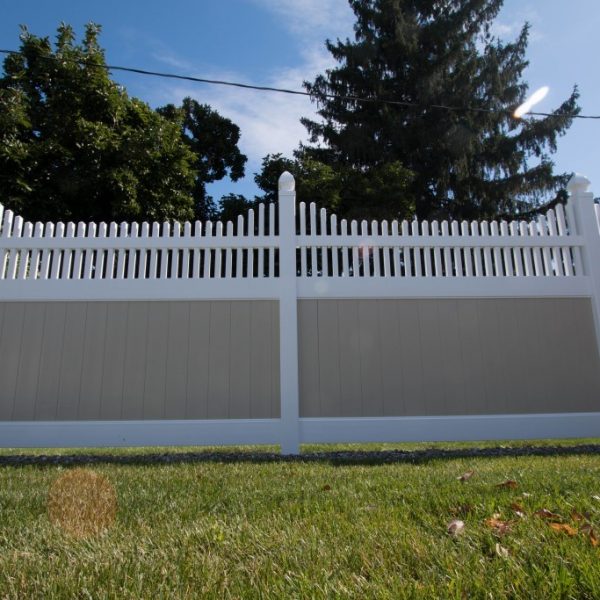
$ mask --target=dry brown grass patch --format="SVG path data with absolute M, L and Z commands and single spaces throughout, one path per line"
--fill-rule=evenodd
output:
M 75 537 L 86 537 L 99 534 L 107 529 L 114 522 L 117 508 L 117 499 L 114 487 L 105 476 L 88 469 L 77 468 L 70 470 L 56 479 L 50 489 L 48 497 L 48 512 L 50 521 Z

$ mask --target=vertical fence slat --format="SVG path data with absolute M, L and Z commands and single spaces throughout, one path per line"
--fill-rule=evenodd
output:
M 371 248 L 371 253 L 373 269 L 373 276 L 378 277 L 380 276 L 380 248 L 379 244 L 381 241 L 381 235 L 379 229 L 379 223 L 375 220 L 371 220 L 371 238 L 374 243 Z
M 30 249 L 21 249 L 17 277 L 20 280 L 26 279 L 28 271 L 31 267 L 30 266 Z M 33 224 L 27 221 L 24 225 L 22 237 L 25 238 L 31 238 L 33 231 Z
M 573 258 L 570 247 L 564 247 L 559 249 L 561 255 L 565 273 L 566 276 L 573 276 Z M 558 204 L 555 209 L 557 223 L 558 235 L 563 237 L 568 235 L 565 216 L 565 211 L 562 204 Z
M 255 272 L 254 249 L 250 248 L 247 252 L 247 277 L 253 278 Z M 250 208 L 247 213 L 248 219 L 248 224 L 247 224 L 249 235 L 255 238 L 255 213 L 254 209 Z M 269 214 L 269 233 L 272 234 L 272 229 L 274 225 L 274 217 L 272 218 L 272 214 L 270 209 Z M 260 217 L 260 206 L 259 208 L 259 219 Z M 260 220 L 259 222 L 259 229 L 260 227 Z
M 275 223 L 276 225 L 275 210 L 275 204 L 270 202 L 269 209 L 269 220 L 271 229 L 270 230 L 270 236 L 273 238 L 276 234 Z M 275 277 L 275 260 L 276 248 L 272 245 L 270 245 L 269 250 L 269 277 Z
M 235 278 L 242 278 L 243 262 L 243 249 L 240 247 L 235 250 L 236 265 L 235 270 Z M 244 220 L 243 215 L 239 214 L 237 220 L 237 237 L 243 240 L 244 232 Z M 265 269 L 264 262 L 264 254 L 260 262 L 261 262 L 261 276 L 264 276 Z
M 138 262 L 138 251 L 141 255 L 142 251 L 131 247 L 128 251 L 127 260 L 127 274 L 126 276 L 128 280 L 135 279 L 136 269 Z M 133 222 L 130 227 L 130 238 L 138 238 L 139 232 L 139 225 L 137 222 Z
M 472 250 L 470 247 L 466 247 L 463 249 L 464 255 L 464 273 L 466 277 L 470 277 L 474 276 L 472 256 Z M 461 229 L 461 238 L 469 238 L 470 236 L 469 223 L 466 221 L 462 221 L 460 225 Z
M 272 251 L 268 246 L 261 251 L 258 251 L 259 259 L 259 274 L 269 276 L 273 276 L 269 271 L 268 261 Z M 265 236 L 265 207 L 264 203 L 260 203 L 258 209 L 258 236 L 262 238 Z M 248 231 L 248 235 L 254 236 L 254 229 Z M 250 253 L 254 251 L 250 248 L 247 252 Z M 262 253 L 262 259 L 260 258 Z
M 139 253 L 138 271 L 137 278 L 140 279 L 146 279 L 147 262 L 148 252 L 147 248 L 141 247 Z M 141 224 L 140 235 L 139 234 L 140 239 L 147 240 L 149 237 L 150 230 L 150 226 L 148 222 L 144 222 Z
M 553 276 L 554 272 L 552 263 L 552 259 L 549 247 L 545 244 L 542 248 L 542 254 L 544 270 L 546 276 Z M 541 238 L 546 238 L 548 235 L 547 224 L 546 219 L 544 215 L 540 215 L 538 218 L 538 228 L 539 234 Z
M 433 246 L 433 274 L 436 278 L 442 276 L 442 268 L 441 251 L 439 246 Z M 439 223 L 436 219 L 431 222 L 431 234 L 433 238 L 439 238 L 440 234 L 440 230 Z
M 30 279 L 37 279 L 40 265 L 40 259 L 42 251 L 38 248 L 33 251 L 31 259 L 30 268 L 27 276 L 29 280 Z M 41 222 L 37 222 L 35 225 L 33 236 L 35 239 L 39 239 L 43 237 L 43 225 Z M 2 277 L 1 262 L 0 264 L 0 278 Z
M 209 248 L 204 250 L 204 265 L 203 278 L 212 278 L 213 258 L 213 251 Z M 204 234 L 205 237 L 213 237 L 213 224 L 210 220 L 205 223 Z
M 47 280 L 49 277 L 49 272 L 52 250 L 48 248 L 44 248 L 43 254 L 40 275 L 40 279 Z M 50 222 L 46 222 L 44 229 L 44 238 L 49 238 L 53 237 L 54 229 L 54 224 Z
M 507 275 L 503 268 L 504 264 L 502 254 L 502 250 L 498 245 L 502 243 L 499 238 L 500 234 L 499 226 L 498 222 L 495 220 L 491 222 L 490 229 L 490 234 L 493 239 L 492 258 L 493 256 L 494 272 L 495 276 L 501 277 Z
M 331 245 L 332 261 L 332 277 L 339 277 L 339 247 Z M 337 217 L 334 213 L 330 217 L 330 233 L 332 236 L 336 236 L 338 232 L 337 221 Z
M 564 276 L 564 270 L 563 266 L 562 253 L 560 247 L 551 247 L 551 256 L 556 276 L 560 277 Z M 548 232 L 550 237 L 557 237 L 558 235 L 557 224 L 554 210 L 550 209 L 547 213 Z
M 399 235 L 399 223 L 395 218 L 392 222 L 392 238 L 394 243 L 392 247 L 393 259 L 392 263 L 394 271 L 394 277 L 399 277 L 401 274 L 400 253 L 400 249 L 397 243 L 397 239 Z
M 463 249 L 455 244 L 453 251 L 453 261 L 454 265 L 455 273 L 457 277 L 463 277 L 462 251 Z M 451 225 L 451 230 L 453 239 L 453 243 L 457 237 L 459 239 L 459 226 L 458 221 L 454 220 Z
M 353 277 L 360 277 L 359 258 L 359 250 L 357 245 L 353 243 L 352 247 L 351 258 L 351 268 Z M 356 237 L 358 234 L 358 224 L 356 220 L 352 220 L 350 224 L 351 228 L 351 236 Z
M 309 217 L 310 235 L 315 237 L 316 233 L 316 205 L 313 201 L 309 206 Z M 310 253 L 311 276 L 316 278 L 317 274 L 317 252 L 315 246 L 310 246 Z
M 423 261 L 423 269 L 425 277 L 432 277 L 431 247 L 426 246 L 419 250 L 419 253 L 422 253 Z M 421 235 L 429 237 L 429 222 L 425 220 L 421 222 Z
M 13 248 L 10 253 L 9 261 L 8 262 L 7 279 L 12 280 L 16 279 L 18 266 L 21 253 L 21 251 Z M 13 230 L 12 233 L 12 237 L 21 237 L 22 230 L 23 226 L 23 218 L 20 216 L 16 216 L 14 220 Z
M 404 266 L 404 275 L 407 277 L 412 277 L 413 273 L 411 257 L 411 250 L 409 245 L 403 246 L 402 255 Z M 407 221 L 403 219 L 401 227 L 403 237 L 409 237 L 409 225 Z
M 232 250 L 230 246 L 227 246 L 225 254 L 225 279 L 232 279 Z M 227 238 L 232 238 L 234 234 L 234 226 L 232 221 L 228 221 L 226 227 L 226 232 Z M 258 261 L 259 275 L 260 277 L 260 257 Z
M 449 247 L 451 240 L 449 240 L 449 225 L 447 220 L 443 220 L 441 226 L 442 238 L 444 242 L 444 247 L 442 248 L 442 252 L 444 271 L 445 277 L 450 277 L 454 275 L 453 271 L 451 257 L 451 251 Z
M 94 279 L 101 279 L 105 277 L 104 270 L 105 272 L 105 264 L 107 252 L 105 249 L 97 249 L 96 252 L 95 268 L 94 275 Z M 107 225 L 105 222 L 101 222 L 98 226 L 97 233 L 98 238 L 107 238 Z
M 514 267 L 514 275 L 520 277 L 524 275 L 523 259 L 522 254 L 522 248 L 517 246 L 512 246 L 512 259 Z M 519 240 L 520 236 L 519 230 L 517 221 L 512 220 L 509 225 L 509 230 L 511 239 Z
M 125 255 L 127 251 L 121 244 L 117 251 L 117 265 L 116 270 L 115 279 L 119 280 L 125 278 Z M 128 237 L 128 225 L 126 222 L 122 222 L 119 227 L 119 234 L 118 239 L 119 241 L 124 238 Z
M 372 246 L 369 245 L 369 241 L 368 222 L 365 220 L 361 220 L 361 238 L 362 236 L 361 252 L 362 256 L 361 256 L 363 275 L 364 277 L 368 277 L 372 276 L 371 269 L 371 256 Z
M 341 247 L 342 259 L 342 270 L 341 277 L 350 277 L 349 257 L 348 259 L 349 248 L 345 246 Z M 348 234 L 348 223 L 346 219 L 342 219 L 340 223 L 340 235 L 345 238 Z
M 180 261 L 180 257 L 181 249 L 177 248 L 171 248 L 171 260 L 169 276 L 172 279 L 176 279 L 179 277 Z M 172 225 L 172 237 L 180 239 L 181 235 L 181 226 L 179 222 L 174 222 Z
M 474 275 L 479 277 L 484 275 L 482 259 L 482 255 L 483 249 L 478 246 L 473 247 L 474 267 Z M 480 238 L 479 222 L 473 220 L 470 224 L 470 234 L 471 238 Z
M 88 280 L 92 279 L 92 276 L 94 264 L 93 259 L 94 250 L 88 247 L 85 251 L 84 272 L 83 279 Z M 87 237 L 96 237 L 96 224 L 92 222 L 88 224 L 87 229 Z M 116 235 L 116 224 L 114 224 L 114 231 Z
M 306 236 L 306 206 L 305 202 L 300 202 L 299 206 L 300 236 Z M 304 241 L 300 250 L 300 258 L 301 264 L 300 273 L 302 277 L 307 277 L 307 251 L 306 244 Z
M 170 256 L 171 250 L 163 245 L 160 250 L 160 279 L 167 279 L 169 275 L 169 270 Z M 163 222 L 161 228 L 161 232 L 160 237 L 164 245 L 165 241 L 167 243 L 171 236 L 171 227 L 169 222 Z
M 535 276 L 543 276 L 544 272 L 541 251 L 540 247 L 536 246 L 532 248 L 533 263 L 535 274 Z M 539 238 L 539 232 L 538 223 L 535 221 L 531 221 L 528 226 L 530 237 L 535 238 Z
M 320 221 L 321 235 L 323 244 L 321 247 L 321 262 L 322 276 L 326 278 L 329 274 L 328 247 L 327 242 L 327 214 L 325 208 L 321 208 L 320 213 Z
M 512 258 L 512 249 L 509 247 L 503 247 L 501 250 L 502 259 L 502 263 L 505 276 L 513 277 L 514 273 Z M 503 239 L 507 239 L 509 235 L 508 223 L 503 220 L 500 224 L 500 234 Z M 501 239 L 498 243 L 502 243 Z
M 413 255 L 414 259 L 413 261 L 414 269 L 414 273 L 415 277 L 422 277 L 422 265 L 421 252 L 419 247 L 413 247 L 414 250 Z M 412 235 L 417 238 L 420 234 L 419 229 L 419 223 L 415 218 L 411 223 Z
M 51 277 L 53 279 L 61 279 L 61 274 L 63 258 L 63 249 L 55 248 L 53 257 Z M 63 238 L 65 229 L 64 223 L 58 222 L 55 228 L 55 238 Z
M 523 250 L 524 264 L 524 275 L 528 277 L 533 276 L 535 273 L 533 268 L 532 257 L 532 248 L 524 245 Z M 529 230 L 526 222 L 522 221 L 519 225 L 519 229 L 521 237 L 528 238 L 529 236 Z
M 215 278 L 222 278 L 222 256 L 223 250 L 221 246 L 216 249 L 215 262 Z M 216 223 L 216 228 L 215 237 L 221 240 L 223 236 L 223 224 L 221 220 Z
M 385 279 L 391 277 L 390 264 L 389 225 L 386 219 L 382 223 L 382 240 L 383 244 L 381 249 L 383 261 L 383 265 L 382 275 Z

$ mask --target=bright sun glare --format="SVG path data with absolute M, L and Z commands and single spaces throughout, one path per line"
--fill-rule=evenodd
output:
M 544 99 L 547 95 L 549 91 L 549 86 L 543 86 L 535 92 L 522 104 L 515 110 L 514 115 L 515 118 L 520 118 L 524 115 L 528 113 L 533 107 Z

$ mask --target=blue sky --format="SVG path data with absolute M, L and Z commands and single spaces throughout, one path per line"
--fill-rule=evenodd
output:
M 87 0 L 22 0 L 15 2 L 3 1 L 0 25 L 0 48 L 18 48 L 19 24 L 26 24 L 35 35 L 53 36 L 60 20 L 73 25 L 79 35 L 87 21 L 99 22 L 103 28 L 101 43 L 106 50 L 108 63 L 206 77 L 281 87 L 300 88 L 301 83 L 334 64 L 323 45 L 325 38 L 345 37 L 352 34 L 353 15 L 345 0 L 182 0 L 159 1 Z M 496 34 L 505 39 L 513 38 L 526 20 L 532 24 L 529 52 L 530 65 L 525 77 L 533 90 L 547 84 L 550 88 L 549 96 L 536 108 L 543 111 L 552 109 L 568 96 L 574 83 L 579 83 L 583 113 L 600 114 L 600 85 L 597 36 L 600 29 L 600 2 L 596 0 L 543 0 L 529 1 L 505 0 L 503 11 L 494 26 Z M 252 195 L 257 191 L 252 178 L 263 156 L 270 152 L 290 153 L 306 135 L 298 118 L 313 115 L 314 107 L 307 98 L 248 91 L 115 73 L 114 78 L 127 86 L 129 93 L 157 106 L 170 102 L 178 102 L 187 95 L 209 104 L 240 126 L 242 135 L 240 146 L 249 159 L 244 180 L 239 182 L 223 181 L 212 185 L 210 191 L 216 198 L 230 192 Z M 600 195 L 600 121 L 578 120 L 560 141 L 555 159 L 558 172 L 581 172 L 590 178 L 596 195 Z

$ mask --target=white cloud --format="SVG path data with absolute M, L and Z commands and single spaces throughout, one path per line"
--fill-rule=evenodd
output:
M 344 37 L 350 34 L 352 30 L 353 14 L 346 0 L 251 0 L 257 5 L 274 14 L 280 18 L 282 26 L 295 35 L 303 39 L 314 38 L 324 39 L 323 34 L 328 38 Z
M 155 90 L 153 104 L 178 103 L 186 96 L 190 96 L 210 105 L 222 115 L 230 119 L 241 128 L 240 148 L 256 164 L 265 154 L 280 152 L 289 157 L 300 141 L 306 139 L 306 131 L 300 122 L 300 117 L 314 115 L 315 107 L 307 96 L 302 96 L 221 86 L 185 84 L 178 86 L 166 86 Z M 282 70 L 272 73 L 268 80 L 262 82 L 265 86 L 301 90 L 303 80 L 311 79 L 329 65 L 327 59 L 318 53 L 308 57 L 301 66 Z M 202 74 L 204 78 L 227 80 L 253 84 L 241 73 L 220 71 L 214 73 Z
M 536 9 L 530 6 L 525 6 L 519 5 L 518 9 L 511 9 L 512 3 L 509 3 L 502 12 L 499 18 L 495 20 L 491 27 L 491 33 L 505 42 L 511 41 L 518 36 L 525 23 L 528 22 L 531 26 L 529 37 L 530 42 L 536 42 L 543 39 L 543 34 L 540 29 L 539 24 L 541 20 L 540 15 Z
M 170 82 L 153 89 L 151 104 L 178 103 L 186 96 L 190 96 L 210 105 L 221 114 L 229 118 L 241 128 L 240 148 L 249 158 L 249 162 L 256 165 L 265 154 L 280 152 L 289 157 L 299 144 L 307 139 L 306 130 L 300 122 L 301 117 L 315 117 L 316 105 L 306 96 L 302 96 L 221 86 L 197 84 L 186 84 L 175 86 Z M 324 47 L 325 38 L 347 37 L 352 31 L 352 12 L 347 3 L 341 0 L 250 0 L 263 9 L 276 14 L 298 45 L 300 62 L 297 66 L 272 71 L 261 82 L 250 80 L 245 74 L 234 71 L 217 71 L 197 73 L 198 77 L 261 85 L 303 91 L 302 82 L 314 79 L 316 75 L 333 66 L 335 62 Z M 185 67 L 185 61 L 160 44 L 152 56 L 166 64 L 177 67 Z M 187 68 L 186 73 L 194 73 Z

